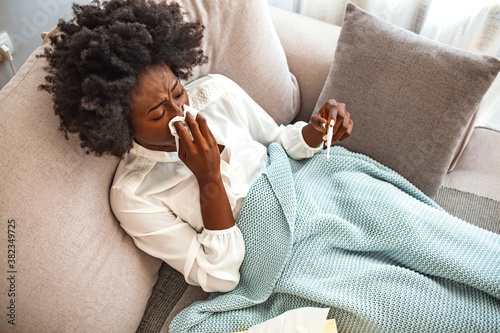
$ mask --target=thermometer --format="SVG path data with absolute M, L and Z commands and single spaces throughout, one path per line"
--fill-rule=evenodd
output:
M 328 128 L 327 133 L 327 161 L 329 161 L 330 151 L 331 146 L 332 142 L 333 134 L 333 127 L 335 123 L 336 122 L 332 119 Z

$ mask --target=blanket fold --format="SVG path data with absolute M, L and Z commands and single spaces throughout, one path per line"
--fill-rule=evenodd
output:
M 269 148 L 269 164 L 265 173 L 252 185 L 237 221 L 245 240 L 246 256 L 241 268 L 241 281 L 234 291 L 224 294 L 213 293 L 209 300 L 193 304 L 175 317 L 170 326 L 170 332 L 229 332 L 242 331 L 291 309 L 308 306 L 330 308 L 329 318 L 335 318 L 340 332 L 464 332 L 487 332 L 500 331 L 500 236 L 471 225 L 448 214 L 400 175 L 365 156 L 337 147 L 332 148 L 329 163 L 324 152 L 307 160 L 297 161 L 290 159 L 280 145 L 272 144 Z

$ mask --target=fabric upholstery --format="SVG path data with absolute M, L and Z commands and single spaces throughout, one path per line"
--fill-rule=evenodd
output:
M 500 215 L 500 201 L 496 201 L 485 197 L 476 195 L 472 193 L 460 191 L 456 189 L 441 186 L 435 198 L 436 203 L 452 215 L 479 227 L 495 233 L 500 234 L 500 219 L 498 218 Z
M 177 302 L 172 310 L 166 318 L 160 332 L 163 333 L 168 333 L 170 324 L 173 319 L 178 313 L 189 306 L 195 302 L 199 301 L 203 301 L 207 299 L 210 294 L 206 293 L 199 287 L 189 285 L 182 296 Z
M 165 319 L 170 315 L 178 304 L 180 300 L 184 298 L 183 296 L 188 286 L 182 274 L 163 262 L 160 269 L 158 279 L 154 287 L 145 312 L 136 333 L 145 332 L 160 332 L 164 324 Z
M 297 79 L 300 90 L 300 110 L 295 119 L 296 120 L 309 121 L 332 64 L 339 34 L 341 29 L 340 27 L 301 15 L 270 6 L 270 10 L 276 31 L 284 48 L 290 70 Z
M 182 0 L 178 1 L 185 9 L 189 20 L 200 20 L 205 27 L 203 47 L 209 59 L 208 63 L 194 71 L 194 75 L 190 80 L 209 74 L 223 74 L 237 83 L 265 110 L 269 113 L 278 124 L 286 124 L 291 122 L 299 111 L 300 99 L 298 87 L 294 76 L 290 74 L 285 55 L 273 25 L 269 11 L 269 7 L 266 0 L 242 1 L 220 0 L 213 1 Z
M 443 180 L 442 185 L 462 191 L 469 192 L 498 201 L 500 201 L 500 178 L 498 165 L 500 160 L 500 151 L 499 147 L 500 139 L 500 132 L 490 129 L 478 127 L 474 129 L 470 140 L 456 166 L 453 171 L 447 174 Z M 500 221 L 499 217 L 496 221 Z
M 500 61 L 494 58 L 475 54 L 435 42 L 398 27 L 368 13 L 352 4 L 348 4 L 332 67 L 316 107 L 318 109 L 326 98 L 333 98 L 346 104 L 355 124 L 351 137 L 339 144 L 353 151 L 363 153 L 396 170 L 430 196 L 435 195 L 458 147 L 463 133 L 466 129 L 478 105 L 500 69 Z
M 7 220 L 15 218 L 16 288 L 17 319 L 15 326 L 8 324 L 5 315 L 0 324 L 1 332 L 134 332 L 137 328 L 156 280 L 161 262 L 139 251 L 129 236 L 125 234 L 112 214 L 108 202 L 108 191 L 118 160 L 111 157 L 97 157 L 85 154 L 74 135 L 68 141 L 58 129 L 59 121 L 53 110 L 52 101 L 48 93 L 37 89 L 44 80 L 46 61 L 35 57 L 42 52 L 42 45 L 30 57 L 14 78 L 0 91 L 0 172 L 2 179 L 0 198 L 0 215 L 5 227 L 4 237 L 0 239 L 2 267 L 7 267 Z M 0 303 L 6 305 L 10 300 L 6 291 L 8 281 L 2 277 Z

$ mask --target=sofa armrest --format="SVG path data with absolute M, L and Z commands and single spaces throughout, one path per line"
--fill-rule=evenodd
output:
M 272 19 L 279 38 L 285 51 L 290 70 L 296 77 L 300 88 L 301 108 L 294 121 L 300 120 L 309 121 L 311 115 L 314 110 L 317 100 L 329 73 L 341 28 L 338 26 L 323 22 L 318 20 L 270 6 L 270 10 Z
M 500 201 L 500 169 L 498 166 L 500 159 L 500 151 L 499 147 L 500 139 L 500 132 L 493 129 L 482 127 L 476 127 L 473 132 L 470 139 L 454 169 L 445 176 L 442 185 L 448 187 Z

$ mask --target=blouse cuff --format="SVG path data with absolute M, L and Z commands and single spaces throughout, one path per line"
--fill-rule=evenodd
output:
M 199 250 L 196 260 L 199 268 L 196 275 L 198 282 L 202 289 L 208 292 L 215 291 L 221 291 L 226 292 L 235 288 L 239 281 L 240 276 L 239 269 L 243 261 L 245 253 L 244 241 L 241 232 L 237 226 L 222 230 L 205 230 L 198 234 L 198 240 L 202 246 Z
M 307 123 L 303 121 L 299 121 L 294 124 L 288 126 L 286 136 L 283 141 L 282 139 L 282 144 L 289 156 L 297 160 L 311 157 L 323 149 L 323 143 L 316 147 L 310 147 L 306 142 L 303 137 L 302 132 L 303 127 L 307 125 Z
M 231 228 L 217 230 L 203 229 L 202 233 L 211 234 L 221 234 L 230 233 L 234 231 L 237 227 L 235 224 L 234 226 L 230 227 Z
M 203 259 L 199 257 L 197 259 L 200 266 L 208 265 L 209 266 L 216 266 L 221 265 L 226 267 L 229 266 L 237 265 L 236 271 L 238 270 L 244 255 L 244 241 L 241 232 L 236 225 L 230 228 L 221 230 L 209 230 L 205 229 L 197 236 L 198 240 L 203 247 L 204 254 Z

